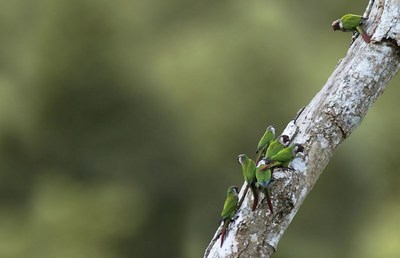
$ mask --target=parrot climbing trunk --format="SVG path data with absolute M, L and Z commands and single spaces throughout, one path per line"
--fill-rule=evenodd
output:
M 230 186 L 227 191 L 227 195 L 221 215 L 221 221 L 223 221 L 223 223 L 221 231 L 217 236 L 217 237 L 221 236 L 221 247 L 229 224 L 233 220 L 237 210 L 238 198 L 238 196 L 239 190 L 237 186 Z
M 370 43 L 371 41 L 370 37 L 369 36 L 365 30 L 362 26 L 357 26 L 356 28 L 357 30 L 360 34 L 366 43 Z
M 255 211 L 256 207 L 257 209 L 258 201 L 258 194 L 254 184 L 253 182 L 250 186 L 250 188 L 253 194 L 253 200 L 252 211 Z

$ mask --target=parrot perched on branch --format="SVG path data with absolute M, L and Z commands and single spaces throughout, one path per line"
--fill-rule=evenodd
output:
M 230 186 L 227 191 L 227 196 L 225 201 L 224 204 L 223 210 L 221 214 L 221 223 L 223 220 L 223 225 L 220 233 L 217 237 L 217 239 L 220 235 L 221 241 L 220 247 L 221 246 L 222 248 L 223 243 L 227 230 L 229 224 L 233 219 L 236 213 L 238 201 L 238 196 L 239 190 L 237 186 Z
M 264 189 L 267 200 L 267 204 L 272 215 L 273 212 L 273 209 L 270 194 L 270 184 L 272 177 L 271 169 L 267 169 L 262 171 L 260 168 L 257 168 L 256 171 L 256 180 L 257 178 L 256 186 L 260 188 Z
M 370 37 L 369 36 L 365 30 L 362 25 L 363 25 L 364 21 L 368 19 L 368 18 L 358 15 L 351 14 L 347 14 L 342 17 L 342 18 L 337 20 L 332 23 L 332 27 L 334 31 L 339 30 L 346 32 L 352 31 L 351 32 L 357 31 L 362 37 L 366 43 L 370 43 L 371 41 Z
M 272 126 L 268 126 L 264 134 L 260 140 L 258 144 L 256 152 L 257 156 L 256 161 L 255 163 L 257 164 L 265 153 L 270 144 L 274 138 L 275 136 L 275 128 Z
M 266 151 L 266 153 L 265 158 L 269 158 L 273 156 L 286 147 L 290 140 L 289 136 L 285 135 L 281 135 L 273 141 L 271 142 Z
M 249 188 L 250 188 L 253 194 L 253 200 L 252 211 L 254 211 L 255 210 L 258 203 L 258 194 L 255 187 L 256 177 L 255 172 L 256 174 L 256 166 L 253 160 L 249 159 L 247 155 L 243 154 L 242 154 L 238 156 L 239 163 L 241 163 L 244 180 L 246 181 L 247 185 L 238 205 L 239 209 L 246 195 Z
M 280 166 L 283 167 L 287 167 L 290 161 L 291 162 L 299 152 L 303 152 L 304 148 L 301 144 L 296 143 L 291 145 L 290 146 L 283 149 L 274 155 L 270 157 L 265 159 L 266 162 L 265 166 L 261 167 L 261 171 L 263 171 L 267 169 Z

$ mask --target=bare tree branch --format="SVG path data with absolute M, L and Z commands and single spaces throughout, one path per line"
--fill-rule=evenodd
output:
M 262 194 L 260 194 L 261 205 L 255 212 L 251 212 L 251 194 L 248 193 L 238 214 L 238 218 L 230 226 L 222 248 L 217 240 L 212 240 L 203 257 L 268 257 L 275 252 L 279 241 L 306 197 L 314 185 L 336 149 L 353 131 L 361 122 L 371 106 L 383 92 L 389 81 L 393 78 L 400 68 L 400 0 L 370 0 L 369 4 L 365 13 L 369 18 L 365 26 L 369 35 L 372 35 L 372 42 L 368 45 L 359 37 L 350 47 L 346 57 L 342 59 L 322 89 L 297 117 L 289 123 L 284 132 L 293 137 L 293 142 L 302 143 L 305 148 L 304 154 L 294 159 L 291 165 L 294 169 L 276 170 L 271 188 L 272 199 L 275 213 L 271 215 Z M 243 194 L 244 184 L 241 194 Z

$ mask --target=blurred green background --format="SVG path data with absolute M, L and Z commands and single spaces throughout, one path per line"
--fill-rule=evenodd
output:
M 216 229 L 227 187 L 232 184 L 242 185 L 242 176 L 236 158 L 239 153 L 252 153 L 267 125 L 274 124 L 280 132 L 300 107 L 306 105 L 324 84 L 340 58 L 346 54 L 351 34 L 331 31 L 330 23 L 345 13 L 363 13 L 368 1 L 281 1 L 276 0 L 186 1 L 181 0 L 125 1 L 2 0 L 0 4 L 0 192 L 0 258 L 56 258 L 201 257 Z M 280 242 L 277 257 L 400 257 L 400 197 L 399 182 L 400 125 L 398 114 L 399 79 L 394 79 L 385 93 L 373 107 L 362 124 L 337 152 Z

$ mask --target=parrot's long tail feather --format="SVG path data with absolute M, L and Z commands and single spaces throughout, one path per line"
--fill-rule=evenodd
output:
M 253 195 L 253 200 L 252 211 L 253 211 L 257 208 L 258 202 L 258 194 L 254 184 L 251 184 L 251 188 Z
M 357 26 L 356 28 L 358 32 L 359 32 L 363 39 L 366 43 L 370 43 L 371 41 L 371 40 L 369 36 L 365 30 L 362 26 Z
M 262 172 L 270 168 L 275 164 L 271 161 L 272 162 L 270 162 L 266 164 L 261 168 L 260 167 L 260 171 L 262 171 Z
M 222 247 L 226 233 L 229 222 L 229 219 L 226 219 L 224 222 L 220 235 L 221 242 L 220 247 Z

